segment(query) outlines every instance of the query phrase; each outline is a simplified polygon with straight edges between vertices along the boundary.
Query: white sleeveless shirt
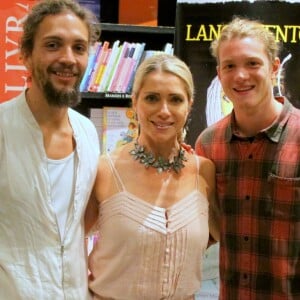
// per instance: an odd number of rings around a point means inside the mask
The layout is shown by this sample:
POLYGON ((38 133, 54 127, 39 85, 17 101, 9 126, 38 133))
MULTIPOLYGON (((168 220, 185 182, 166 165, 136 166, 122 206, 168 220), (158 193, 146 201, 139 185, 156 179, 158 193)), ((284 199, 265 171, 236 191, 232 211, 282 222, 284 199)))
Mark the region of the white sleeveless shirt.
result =
POLYGON ((72 198, 73 199, 75 187, 76 177, 77 161, 75 151, 69 155, 65 158, 56 160, 47 158, 48 164, 48 172, 50 180, 51 188, 51 198, 54 211, 55 212, 59 229, 61 239, 62 241, 64 236, 67 220, 72 210, 73 204, 72 198))

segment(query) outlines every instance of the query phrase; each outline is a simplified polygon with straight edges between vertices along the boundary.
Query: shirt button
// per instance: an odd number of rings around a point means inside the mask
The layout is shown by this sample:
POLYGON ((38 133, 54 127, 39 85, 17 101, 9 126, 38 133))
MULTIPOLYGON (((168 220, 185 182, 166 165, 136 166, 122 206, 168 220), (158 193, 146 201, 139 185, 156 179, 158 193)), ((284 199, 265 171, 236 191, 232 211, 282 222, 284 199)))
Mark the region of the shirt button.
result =
POLYGON ((165 254, 166 252, 168 254, 170 251, 169 247, 168 249, 167 247, 165 250, 165 254))

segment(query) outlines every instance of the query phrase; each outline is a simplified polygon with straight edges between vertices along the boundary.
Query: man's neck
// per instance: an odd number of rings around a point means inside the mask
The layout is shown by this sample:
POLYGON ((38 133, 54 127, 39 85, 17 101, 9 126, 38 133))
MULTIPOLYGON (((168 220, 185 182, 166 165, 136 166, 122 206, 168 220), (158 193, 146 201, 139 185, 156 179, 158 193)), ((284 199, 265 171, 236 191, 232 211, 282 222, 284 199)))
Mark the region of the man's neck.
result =
POLYGON ((272 126, 276 121, 280 115, 283 105, 278 101, 274 100, 268 108, 262 109, 260 108, 257 112, 253 113, 235 112, 236 127, 237 133, 241 136, 246 137, 250 137, 254 136, 258 133, 272 126))

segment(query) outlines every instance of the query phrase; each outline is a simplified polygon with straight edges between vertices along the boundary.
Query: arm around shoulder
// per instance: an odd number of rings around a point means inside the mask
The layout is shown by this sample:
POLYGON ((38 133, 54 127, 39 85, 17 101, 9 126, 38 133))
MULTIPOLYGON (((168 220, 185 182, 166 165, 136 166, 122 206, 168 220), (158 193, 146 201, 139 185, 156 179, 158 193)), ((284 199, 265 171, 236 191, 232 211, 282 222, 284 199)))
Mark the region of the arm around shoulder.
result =
POLYGON ((204 153, 204 151, 202 146, 201 137, 201 133, 197 138, 195 144, 195 153, 200 156, 203 156, 201 155, 205 156, 204 153))
POLYGON ((95 194, 94 189, 93 189, 85 211, 84 221, 85 229, 85 234, 88 235, 89 235, 95 225, 97 221, 99 210, 98 206, 98 202, 95 196, 95 194))
POLYGON ((91 231, 96 224, 98 219, 99 209, 99 201, 97 196, 99 188, 101 185, 101 177, 103 166, 103 161, 104 159, 102 154, 99 158, 98 162, 97 173, 93 188, 86 208, 85 213, 84 220, 85 226, 85 230, 86 236, 91 231))
POLYGON ((87 235, 90 232, 96 224, 98 220, 99 216, 99 206, 102 201, 108 198, 111 188, 111 171, 108 160, 107 155, 101 155, 99 159, 98 164, 97 173, 93 188, 85 213, 85 231, 87 235))
POLYGON ((211 236, 213 237, 215 241, 219 241, 220 224, 219 211, 216 201, 216 180, 215 167, 214 163, 210 160, 204 157, 200 157, 201 161, 200 174, 205 180, 207 185, 207 194, 209 205, 209 228, 211 236))

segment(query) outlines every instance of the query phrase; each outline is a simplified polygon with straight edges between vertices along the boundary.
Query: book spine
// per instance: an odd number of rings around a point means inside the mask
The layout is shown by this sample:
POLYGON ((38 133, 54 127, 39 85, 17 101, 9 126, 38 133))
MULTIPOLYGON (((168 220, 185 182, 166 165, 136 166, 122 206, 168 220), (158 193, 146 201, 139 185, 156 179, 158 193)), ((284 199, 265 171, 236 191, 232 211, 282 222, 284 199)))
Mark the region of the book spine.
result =
POLYGON ((111 49, 106 49, 104 53, 103 54, 103 59, 97 71, 97 73, 93 84, 90 89, 91 92, 97 92, 101 81, 102 76, 107 64, 107 62, 109 58, 111 51, 111 49))
POLYGON ((86 84, 85 91, 89 91, 88 90, 93 81, 93 79, 95 75, 95 73, 97 69, 97 60, 98 60, 101 53, 101 52, 103 46, 101 42, 100 43, 100 47, 98 48, 95 56, 94 59, 91 71, 88 77, 88 80, 86 84))
POLYGON ((129 94, 130 93, 131 93, 136 70, 138 66, 140 63, 142 56, 143 55, 146 44, 147 43, 139 43, 139 45, 138 45, 134 55, 133 57, 134 61, 133 69, 131 73, 130 77, 127 84, 126 90, 125 92, 129 94))
POLYGON ((89 83, 93 73, 95 69, 95 65, 97 57, 98 56, 102 46, 101 42, 96 42, 90 51, 89 59, 88 61, 88 65, 81 82, 80 87, 80 91, 82 92, 86 92, 88 89, 89 83))
POLYGON ((116 85, 122 68, 122 64, 123 64, 126 57, 128 56, 129 52, 129 43, 125 41, 123 44, 123 46, 118 60, 116 64, 117 66, 115 71, 110 85, 108 89, 111 92, 115 92, 116 90, 116 85))
POLYGON ((106 54, 109 46, 109 42, 107 41, 105 41, 97 58, 95 70, 89 84, 88 91, 92 92, 96 91, 94 89, 94 84, 96 84, 96 79, 99 73, 100 68, 106 54))
POLYGON ((97 91, 100 92, 106 92, 107 90, 108 81, 110 80, 113 69, 113 67, 117 59, 117 56, 119 52, 119 48, 120 42, 121 41, 117 40, 113 43, 113 45, 111 49, 111 53, 108 60, 107 65, 103 74, 103 76, 97 91))
POLYGON ((132 43, 130 47, 128 49, 128 54, 125 58, 122 64, 120 72, 116 85, 115 91, 118 92, 124 92, 124 88, 123 88, 126 81, 126 78, 129 74, 131 64, 132 66, 133 56, 135 51, 135 47, 136 47, 134 43, 132 43))
POLYGON ((163 53, 164 52, 168 54, 173 55, 174 53, 174 49, 172 44, 170 43, 166 43, 163 49, 163 53))
POLYGON ((118 47, 118 51, 111 70, 106 87, 105 86, 105 91, 109 92, 111 91, 110 88, 114 78, 118 65, 118 63, 120 59, 123 47, 123 44, 118 47))

